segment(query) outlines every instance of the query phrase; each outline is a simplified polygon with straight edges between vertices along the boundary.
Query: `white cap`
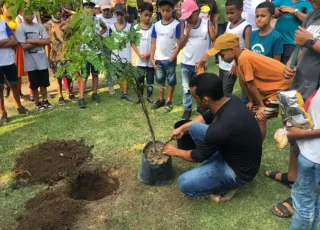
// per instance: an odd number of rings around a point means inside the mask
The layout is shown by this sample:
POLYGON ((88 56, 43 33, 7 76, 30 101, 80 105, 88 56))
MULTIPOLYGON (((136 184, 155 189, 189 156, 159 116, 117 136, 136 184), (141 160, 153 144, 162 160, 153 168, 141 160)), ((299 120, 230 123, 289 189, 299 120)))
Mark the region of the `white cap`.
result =
POLYGON ((107 9, 111 9, 112 7, 111 0, 100 0, 99 3, 101 10, 107 9))

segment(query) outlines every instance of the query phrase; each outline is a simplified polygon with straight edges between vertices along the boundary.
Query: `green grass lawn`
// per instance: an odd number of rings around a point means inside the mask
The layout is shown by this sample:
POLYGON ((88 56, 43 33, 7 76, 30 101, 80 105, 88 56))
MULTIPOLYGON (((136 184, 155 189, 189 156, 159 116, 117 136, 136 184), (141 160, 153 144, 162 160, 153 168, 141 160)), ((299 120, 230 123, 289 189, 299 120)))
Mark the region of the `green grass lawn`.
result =
MULTIPOLYGON (((273 205, 287 198, 291 190, 265 177, 263 172, 268 169, 287 170, 289 152, 287 148, 283 150, 278 149, 273 138, 275 130, 281 126, 280 119, 274 119, 268 122, 268 134, 264 144, 262 165, 256 178, 230 202, 225 204, 214 204, 208 197, 194 198, 186 198, 179 191, 177 185, 177 178, 181 173, 197 165, 178 159, 173 159, 176 176, 174 181, 171 185, 163 187, 153 187, 141 184, 137 180, 137 175, 140 163, 141 147, 150 140, 145 118, 139 105, 129 104, 119 98, 119 91, 114 95, 110 95, 102 88, 101 93, 102 102, 97 105, 91 102, 91 97, 87 96, 88 108, 81 111, 76 104, 69 104, 65 106, 58 106, 53 110, 40 113, 36 112, 27 117, 11 115, 11 123, 0 128, 0 225, 0 229, 12 229, 15 225, 17 216, 24 212, 24 206, 27 200, 37 194, 44 186, 31 186, 14 190, 9 187, 10 181, 6 180, 15 164, 15 160, 23 149, 48 140, 67 140, 83 138, 88 145, 94 145, 92 152, 95 158, 100 161, 104 161, 106 165, 120 165, 123 170, 124 184, 123 191, 115 201, 105 202, 101 205, 108 218, 104 229, 204 229, 227 230, 233 229, 248 230, 277 230, 288 229, 290 220, 275 217, 271 212, 273 205)), ((180 84, 177 85, 174 101, 174 110, 170 113, 165 113, 162 108, 150 114, 156 135, 158 140, 167 140, 175 122, 180 120, 183 110, 180 84)), ((209 72, 217 72, 217 67, 210 67, 209 72)), ((235 90, 236 96, 240 94, 238 83, 235 90)), ((179 67, 177 75, 180 76, 179 67)), ((135 94, 132 89, 131 95, 135 94)))

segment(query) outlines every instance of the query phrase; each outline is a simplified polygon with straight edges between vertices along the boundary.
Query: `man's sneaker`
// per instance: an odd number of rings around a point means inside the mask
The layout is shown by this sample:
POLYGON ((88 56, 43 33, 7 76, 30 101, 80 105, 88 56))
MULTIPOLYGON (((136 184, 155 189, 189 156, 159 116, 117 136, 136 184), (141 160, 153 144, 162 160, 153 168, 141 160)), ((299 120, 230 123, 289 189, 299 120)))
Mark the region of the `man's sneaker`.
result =
POLYGON ((42 101, 42 106, 46 109, 53 109, 54 107, 50 104, 48 100, 44 100, 46 101, 42 101))
POLYGON ((0 119, 0 125, 3 125, 8 123, 7 113, 6 112, 2 112, 0 119))
POLYGON ((127 101, 132 103, 133 101, 131 97, 130 97, 126 94, 122 94, 120 98, 121 99, 123 99, 127 101))
POLYGON ((115 94, 115 90, 113 88, 109 88, 109 94, 111 95, 115 94))
POLYGON ((79 101, 78 100, 74 95, 73 95, 69 95, 69 100, 74 103, 79 101))
POLYGON ((153 103, 153 101, 151 97, 147 97, 147 101, 151 104, 153 103))
POLYGON ((92 96, 92 100, 96 102, 101 102, 101 100, 98 94, 97 93, 93 93, 92 96))
POLYGON ((66 103, 66 102, 63 97, 60 97, 58 101, 58 104, 61 105, 65 105, 66 103))
POLYGON ((193 112, 189 111, 184 111, 183 115, 182 116, 182 120, 190 120, 191 114, 193 112))
POLYGON ((87 108, 86 103, 84 99, 85 98, 82 98, 78 100, 79 107, 83 109, 86 108, 87 108))
POLYGON ((152 107, 152 110, 155 110, 160 108, 164 106, 165 106, 165 100, 162 100, 162 102, 159 98, 152 107))
POLYGON ((8 98, 10 95, 10 87, 5 87, 4 90, 4 98, 8 98))
POLYGON ((34 102, 34 98, 35 97, 31 96, 27 99, 31 102, 34 102))
POLYGON ((39 101, 38 105, 35 106, 36 110, 38 111, 42 111, 46 109, 39 101))
POLYGON ((29 110, 22 106, 23 107, 17 108, 18 115, 19 114, 28 114, 31 112, 29 110))
POLYGON ((173 105, 171 101, 170 101, 166 103, 165 108, 166 112, 169 112, 173 109, 173 105))

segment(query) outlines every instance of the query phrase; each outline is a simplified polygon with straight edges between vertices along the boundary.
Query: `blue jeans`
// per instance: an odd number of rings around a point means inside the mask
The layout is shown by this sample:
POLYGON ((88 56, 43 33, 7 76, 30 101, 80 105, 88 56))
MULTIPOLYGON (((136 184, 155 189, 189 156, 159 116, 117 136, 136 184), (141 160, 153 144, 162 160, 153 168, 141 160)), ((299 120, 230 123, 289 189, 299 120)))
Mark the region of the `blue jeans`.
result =
MULTIPOLYGON (((226 194, 229 190, 237 188, 242 187, 245 183, 237 179, 236 175, 232 168, 223 160, 222 156, 218 153, 214 153, 214 155, 203 164, 181 175, 178 179, 178 185, 180 190, 185 194, 189 196, 201 196, 213 194, 220 195, 226 194)), ((194 123, 190 126, 189 133, 198 146, 203 140, 208 129, 208 125, 201 123, 194 123)))
POLYGON ((184 109, 186 111, 191 111, 192 109, 192 101, 193 101, 190 88, 189 85, 190 80, 195 76, 196 76, 196 73, 195 66, 188 65, 184 64, 181 64, 181 77, 182 93, 184 109))
POLYGON ((319 229, 320 217, 320 164, 313 163, 313 162, 307 159, 301 154, 300 154, 298 158, 298 176, 297 180, 294 185, 292 190, 292 194, 293 204, 295 212, 293 216, 291 225, 289 230, 315 230, 319 229))
POLYGON ((176 60, 172 61, 174 62, 169 62, 169 60, 156 60, 156 64, 159 69, 157 70, 156 71, 156 80, 158 84, 165 84, 166 79, 168 84, 168 85, 172 87, 176 85, 176 60))

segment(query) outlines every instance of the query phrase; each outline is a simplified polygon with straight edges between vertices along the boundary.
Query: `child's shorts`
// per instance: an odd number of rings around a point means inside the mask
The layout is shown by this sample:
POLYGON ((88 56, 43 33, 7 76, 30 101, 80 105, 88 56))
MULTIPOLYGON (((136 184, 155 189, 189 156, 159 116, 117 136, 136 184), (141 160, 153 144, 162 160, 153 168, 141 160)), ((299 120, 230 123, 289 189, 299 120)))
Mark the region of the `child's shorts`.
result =
POLYGON ((3 87, 5 79, 9 82, 8 83, 12 85, 17 84, 18 78, 17 72, 17 68, 15 64, 11 64, 13 65, 4 66, 0 66, 0 87, 3 87))
POLYGON ((173 87, 174 86, 177 84, 176 77, 176 60, 172 61, 174 62, 169 62, 169 60, 157 60, 156 63, 159 69, 157 70, 156 71, 156 80, 158 84, 165 84, 166 79, 168 84, 168 85, 173 87))
POLYGON ((48 69, 43 69, 45 70, 38 70, 30 71, 26 72, 28 73, 29 82, 30 82, 29 88, 33 90, 37 90, 40 87, 46 87, 50 86, 49 76, 49 72, 48 69))
MULTIPOLYGON (((60 68, 68 64, 68 62, 66 61, 59 61, 57 62, 52 62, 50 63, 50 67, 54 75, 55 74, 57 73, 60 68)), ((64 73, 56 78, 60 79, 64 79, 62 78, 66 77, 70 79, 72 79, 72 77, 67 76, 67 74, 65 71, 64 73)))
MULTIPOLYGON (((86 65, 86 77, 89 77, 91 72, 92 77, 93 76, 98 76, 99 74, 100 73, 96 70, 95 69, 94 67, 91 63, 87 62, 86 65)), ((81 73, 83 74, 82 70, 81 73)))
MULTIPOLYGON (((266 98, 268 99, 264 99, 263 102, 265 107, 265 111, 264 112, 267 119, 269 119, 273 118, 278 117, 279 111, 279 102, 280 101, 269 98, 266 98)), ((252 112, 256 113, 258 109, 258 104, 255 103, 252 108, 252 112)))

